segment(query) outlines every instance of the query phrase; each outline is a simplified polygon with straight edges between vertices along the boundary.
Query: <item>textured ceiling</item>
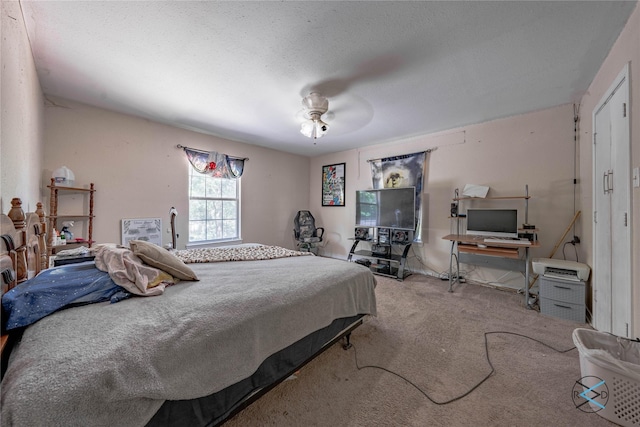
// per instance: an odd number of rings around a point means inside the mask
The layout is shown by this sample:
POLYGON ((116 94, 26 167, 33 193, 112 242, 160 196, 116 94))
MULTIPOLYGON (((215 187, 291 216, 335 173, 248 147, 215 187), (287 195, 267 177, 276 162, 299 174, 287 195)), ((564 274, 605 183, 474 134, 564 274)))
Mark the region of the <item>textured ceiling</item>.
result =
POLYGON ((300 1, 215 2, 211 1, 20 1, 43 93, 239 141, 309 156, 355 148, 458 127, 576 101, 585 92, 637 3, 616 1, 466 2, 300 1), (329 112, 322 117, 331 126, 326 136, 316 141, 300 135, 301 99, 313 89, 329 98, 329 112))

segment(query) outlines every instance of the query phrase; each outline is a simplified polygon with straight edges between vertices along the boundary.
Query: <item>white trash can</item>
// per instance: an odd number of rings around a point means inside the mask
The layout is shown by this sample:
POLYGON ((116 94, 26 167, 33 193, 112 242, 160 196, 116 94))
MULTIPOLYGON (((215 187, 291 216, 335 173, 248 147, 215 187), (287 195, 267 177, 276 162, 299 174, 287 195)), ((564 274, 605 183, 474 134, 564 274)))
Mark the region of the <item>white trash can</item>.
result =
POLYGON ((592 384, 584 384, 586 398, 594 412, 610 421, 623 426, 640 427, 640 342, 589 329, 579 328, 573 331, 573 341, 579 352, 582 379, 596 377, 603 381, 592 384))

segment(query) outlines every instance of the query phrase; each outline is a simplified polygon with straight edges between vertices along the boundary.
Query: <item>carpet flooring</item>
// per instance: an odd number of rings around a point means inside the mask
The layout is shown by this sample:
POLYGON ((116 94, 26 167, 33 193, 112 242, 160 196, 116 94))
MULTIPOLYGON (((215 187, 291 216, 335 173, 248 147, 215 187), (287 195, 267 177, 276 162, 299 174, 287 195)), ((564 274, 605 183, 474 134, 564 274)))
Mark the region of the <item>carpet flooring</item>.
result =
POLYGON ((610 426, 614 424, 594 413, 587 413, 577 409, 572 397, 573 386, 580 377, 579 352, 575 349, 561 353, 524 337, 503 332, 525 335, 560 350, 573 348, 572 333, 575 328, 589 326, 546 316, 523 307, 523 295, 470 283, 456 285, 452 294, 448 292, 448 282, 421 275, 413 275, 401 282, 377 275, 378 317, 369 317, 352 335, 353 348, 346 351, 336 344, 303 368, 294 379, 285 381, 228 422, 228 427, 267 426, 577 426, 610 426), (487 380, 466 396, 447 404, 441 404, 466 393, 492 372, 485 351, 485 336, 487 332, 488 353, 495 370, 487 380), (370 364, 381 368, 363 368, 370 364), (403 376, 406 380, 387 371, 403 376))

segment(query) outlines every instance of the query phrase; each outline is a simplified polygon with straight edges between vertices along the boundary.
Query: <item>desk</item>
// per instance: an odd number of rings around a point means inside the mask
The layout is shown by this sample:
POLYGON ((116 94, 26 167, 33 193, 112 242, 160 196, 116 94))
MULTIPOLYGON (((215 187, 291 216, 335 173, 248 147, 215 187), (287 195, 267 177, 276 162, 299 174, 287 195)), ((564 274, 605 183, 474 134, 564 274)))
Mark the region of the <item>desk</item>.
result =
POLYGON ((531 308, 529 304, 530 268, 530 248, 536 248, 541 246, 539 241, 531 242, 531 245, 524 245, 509 243, 508 241, 497 243, 492 242, 488 244, 484 242, 485 237, 472 235, 451 234, 443 237, 442 239, 451 241, 451 246, 449 272, 449 292, 453 292, 453 285, 454 281, 458 281, 459 277, 453 278, 453 262, 454 250, 456 256, 457 270, 459 273, 459 256, 460 252, 471 254, 472 256, 479 255, 485 257, 498 257, 505 260, 497 266, 492 266, 492 268, 512 269, 520 271, 524 270, 525 275, 524 298, 525 307, 531 308), (519 249, 524 249, 525 254, 524 265, 523 267, 519 258, 519 249), (486 245, 486 247, 478 247, 478 244, 486 245))

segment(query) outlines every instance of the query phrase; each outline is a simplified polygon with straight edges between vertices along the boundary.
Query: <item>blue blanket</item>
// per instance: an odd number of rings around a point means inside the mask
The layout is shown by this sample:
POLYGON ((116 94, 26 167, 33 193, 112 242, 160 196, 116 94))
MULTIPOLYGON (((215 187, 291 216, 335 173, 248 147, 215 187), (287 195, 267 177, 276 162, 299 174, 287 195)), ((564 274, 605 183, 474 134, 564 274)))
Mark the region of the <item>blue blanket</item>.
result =
POLYGON ((35 277, 13 288, 2 296, 2 301, 4 329, 9 330, 29 325, 50 314, 67 307, 100 302, 109 300, 113 303, 132 296, 129 292, 114 283, 107 273, 97 269, 94 262, 83 262, 85 263, 72 264, 50 269, 43 271, 35 277))

